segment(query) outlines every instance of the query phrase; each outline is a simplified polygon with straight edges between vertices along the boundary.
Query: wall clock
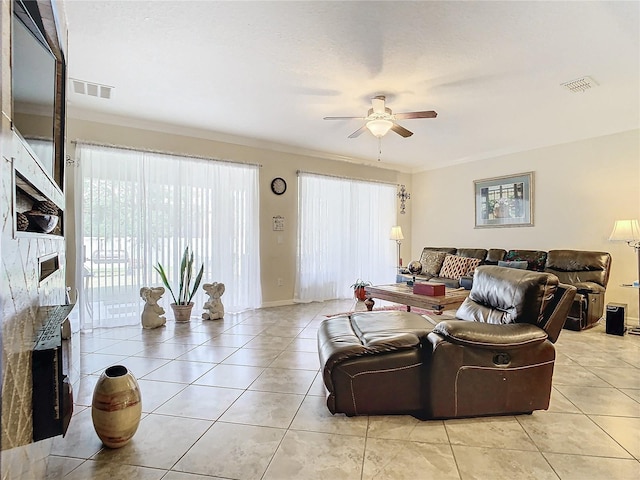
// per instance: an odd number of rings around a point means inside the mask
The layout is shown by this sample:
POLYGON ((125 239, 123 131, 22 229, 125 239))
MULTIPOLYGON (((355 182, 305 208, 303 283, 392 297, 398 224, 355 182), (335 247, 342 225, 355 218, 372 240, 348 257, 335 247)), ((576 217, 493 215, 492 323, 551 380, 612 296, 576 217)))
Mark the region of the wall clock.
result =
POLYGON ((283 178, 279 177, 277 177, 272 180, 271 185, 271 189, 274 194, 278 195, 282 195, 286 190, 287 186, 286 182, 283 178))

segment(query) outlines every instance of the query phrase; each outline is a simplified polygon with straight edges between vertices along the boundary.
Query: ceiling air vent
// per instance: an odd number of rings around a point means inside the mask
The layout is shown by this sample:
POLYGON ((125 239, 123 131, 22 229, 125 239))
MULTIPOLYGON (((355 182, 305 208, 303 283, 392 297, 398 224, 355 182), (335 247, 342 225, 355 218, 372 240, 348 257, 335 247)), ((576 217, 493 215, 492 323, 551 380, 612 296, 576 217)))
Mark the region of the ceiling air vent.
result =
POLYGON ((589 89, 598 85, 590 76, 586 76, 574 80, 563 83, 561 85, 571 92, 574 93, 583 92, 589 89))
POLYGON ((73 87, 73 91, 78 94, 85 95, 107 99, 110 99, 112 95, 112 91, 114 87, 99 84, 91 82, 84 81, 76 79, 71 79, 73 87))

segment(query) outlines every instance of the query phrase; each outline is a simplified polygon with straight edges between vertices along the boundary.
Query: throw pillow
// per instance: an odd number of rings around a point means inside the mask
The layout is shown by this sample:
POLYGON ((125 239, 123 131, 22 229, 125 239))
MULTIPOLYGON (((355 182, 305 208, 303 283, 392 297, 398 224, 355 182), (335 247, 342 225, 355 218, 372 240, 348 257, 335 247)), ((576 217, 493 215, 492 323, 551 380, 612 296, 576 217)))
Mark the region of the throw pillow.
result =
POLYGON ((526 270, 528 267, 528 262, 526 261, 498 261, 498 266, 503 267, 511 268, 524 269, 526 270))
POLYGON ((422 265, 422 275, 428 275, 435 276, 439 273, 445 259, 446 252, 438 251, 423 251, 421 257, 420 262, 422 265))
POLYGON ((474 274, 476 268, 480 265, 481 261, 480 259, 476 258, 468 258, 468 264, 467 271, 465 275, 470 276, 474 274))
POLYGON ((445 258, 441 269, 439 275, 440 277, 452 279, 458 279, 464 275, 468 272, 469 258, 452 255, 447 254, 445 258))

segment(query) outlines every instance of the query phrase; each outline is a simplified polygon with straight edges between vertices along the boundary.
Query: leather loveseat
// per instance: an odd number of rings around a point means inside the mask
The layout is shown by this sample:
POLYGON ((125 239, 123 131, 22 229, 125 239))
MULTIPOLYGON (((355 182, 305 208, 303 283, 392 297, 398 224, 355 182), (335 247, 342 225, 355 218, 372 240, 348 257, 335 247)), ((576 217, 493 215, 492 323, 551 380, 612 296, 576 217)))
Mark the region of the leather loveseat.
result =
MULTIPOLYGON (((473 278, 473 272, 478 264, 469 261, 469 267, 464 275, 442 275, 447 259, 447 255, 479 260, 479 265, 495 265, 526 266, 526 270, 550 272, 557 276, 561 283, 577 286, 577 293, 564 328, 574 330, 581 330, 594 326, 604 314, 604 298, 611 268, 611 257, 609 253, 594 251, 568 250, 569 249, 544 251, 536 250, 517 250, 441 247, 424 247, 419 261, 424 266, 421 274, 415 276, 417 281, 427 281, 443 283, 448 287, 455 288, 462 286, 470 288, 473 278)), ((397 279, 398 283, 411 280, 413 276, 407 273, 401 273, 397 279)))
POLYGON ((471 294, 458 310, 459 320, 447 320, 437 323, 432 319, 408 312, 390 311, 357 313, 330 318, 323 321, 318 329, 318 348, 324 383, 328 392, 327 407, 333 413, 344 413, 349 416, 376 414, 411 414, 419 418, 436 418, 521 413, 548 408, 555 353, 553 345, 561 330, 576 291, 575 287, 561 284, 553 274, 486 266, 478 267, 471 294))

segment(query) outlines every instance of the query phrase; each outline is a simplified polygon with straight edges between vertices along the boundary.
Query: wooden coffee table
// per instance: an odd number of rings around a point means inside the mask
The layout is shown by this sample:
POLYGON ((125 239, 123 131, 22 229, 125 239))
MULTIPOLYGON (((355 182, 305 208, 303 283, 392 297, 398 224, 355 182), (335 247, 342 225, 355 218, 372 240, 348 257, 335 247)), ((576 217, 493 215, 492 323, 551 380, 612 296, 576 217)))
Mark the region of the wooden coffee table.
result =
MULTIPOLYGON (((413 293, 413 287, 408 286, 404 283, 374 286, 366 286, 367 297, 371 299, 375 298, 405 305, 407 306, 407 311, 411 311, 411 306, 434 311, 437 314, 441 314, 444 310, 458 308, 467 297, 470 291, 463 288, 455 289, 446 288, 444 296, 428 296, 413 293)), ((367 302, 368 311, 373 309, 373 302, 367 302)))

